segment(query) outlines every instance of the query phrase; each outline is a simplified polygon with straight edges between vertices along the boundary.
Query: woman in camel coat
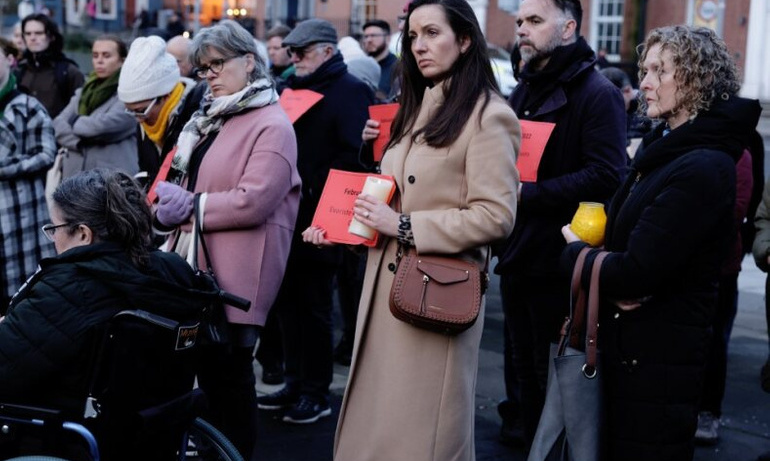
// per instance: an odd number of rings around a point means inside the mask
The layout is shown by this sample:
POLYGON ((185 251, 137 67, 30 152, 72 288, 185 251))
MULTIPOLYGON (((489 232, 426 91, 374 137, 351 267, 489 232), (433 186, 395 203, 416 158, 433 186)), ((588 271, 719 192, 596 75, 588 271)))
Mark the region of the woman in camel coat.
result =
MULTIPOLYGON (((358 196, 354 210, 356 219, 378 230, 384 237, 378 247, 370 250, 359 312, 352 366, 337 429, 335 461, 404 460, 474 460, 474 399, 479 347, 483 326, 483 310, 473 327, 452 337, 406 324, 391 315, 388 304, 399 244, 414 246, 419 254, 443 254, 474 261, 483 269, 490 243, 507 237, 514 224, 518 178, 515 161, 520 139, 519 124, 513 112, 499 95, 486 54, 486 46, 471 8, 462 0, 417 0, 410 5, 403 45, 405 64, 401 105, 382 164, 382 172, 395 178, 399 190, 390 206, 367 195, 358 196), (466 26, 461 33, 449 26, 458 22, 466 26), (477 85, 465 84, 472 77, 477 85)), ((316 245, 328 244, 321 229, 311 227, 304 232, 305 240, 316 245)), ((368 121, 363 139, 370 139, 377 133, 376 122, 368 121)))

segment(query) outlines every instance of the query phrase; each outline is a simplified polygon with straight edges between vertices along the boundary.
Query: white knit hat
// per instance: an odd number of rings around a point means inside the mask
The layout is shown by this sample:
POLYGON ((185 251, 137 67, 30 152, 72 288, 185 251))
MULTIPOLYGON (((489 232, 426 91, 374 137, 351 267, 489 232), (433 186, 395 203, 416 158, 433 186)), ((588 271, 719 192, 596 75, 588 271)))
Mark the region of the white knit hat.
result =
POLYGON ((137 37, 131 45, 130 49, 121 69, 118 86, 118 95, 120 100, 125 103, 131 103, 148 100, 169 94, 180 80, 180 73, 175 58, 170 54, 166 52, 166 42, 159 36, 137 37))
POLYGON ((364 57, 354 58, 347 62, 348 72, 365 83, 375 92, 377 91, 381 75, 381 69, 377 61, 373 58, 369 56, 362 56, 364 57))
POLYGON ((340 39, 338 45, 339 50, 342 55, 343 59, 346 64, 354 59, 366 57, 367 55, 363 50, 358 42, 353 38, 349 36, 345 36, 340 39))

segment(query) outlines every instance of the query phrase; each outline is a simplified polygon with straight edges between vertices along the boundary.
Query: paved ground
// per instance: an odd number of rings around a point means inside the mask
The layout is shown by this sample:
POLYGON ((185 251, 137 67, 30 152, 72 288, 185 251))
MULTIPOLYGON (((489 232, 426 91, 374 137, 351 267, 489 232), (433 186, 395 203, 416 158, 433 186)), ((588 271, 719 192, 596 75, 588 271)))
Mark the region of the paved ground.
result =
MULTIPOLYGON (((761 452, 770 451, 770 395, 763 393, 759 387, 758 372, 768 353, 767 331, 764 318, 764 275, 754 265, 752 260, 746 259, 740 279, 739 312, 736 321, 730 346, 727 391, 723 407, 724 415, 720 441, 715 447, 697 447, 695 461, 753 461, 761 452)), ((476 400, 476 431, 477 461, 507 460, 517 461, 526 459, 522 451, 506 447, 497 442, 499 427, 496 405, 504 395, 502 364, 502 317, 497 280, 494 280, 489 295, 482 342, 476 400)), ((283 424, 275 413, 261 411, 258 441, 262 460, 271 461, 327 461, 332 459, 331 454, 334 429, 348 368, 336 365, 333 387, 333 416, 308 427, 283 424)), ((259 392, 272 392, 280 387, 268 386, 258 382, 259 392)), ((257 377, 261 376, 261 371, 257 368, 257 377)))

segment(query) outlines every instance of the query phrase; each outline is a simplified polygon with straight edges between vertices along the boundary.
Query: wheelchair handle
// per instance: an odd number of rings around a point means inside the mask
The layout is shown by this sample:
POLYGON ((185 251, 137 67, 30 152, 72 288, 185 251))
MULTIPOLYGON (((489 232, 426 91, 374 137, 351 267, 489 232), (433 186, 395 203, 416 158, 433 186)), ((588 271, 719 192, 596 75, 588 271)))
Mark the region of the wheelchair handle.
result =
POLYGON ((225 303, 241 310, 245 312, 249 310, 251 304, 250 300, 241 297, 225 291, 221 289, 218 294, 218 297, 225 303))

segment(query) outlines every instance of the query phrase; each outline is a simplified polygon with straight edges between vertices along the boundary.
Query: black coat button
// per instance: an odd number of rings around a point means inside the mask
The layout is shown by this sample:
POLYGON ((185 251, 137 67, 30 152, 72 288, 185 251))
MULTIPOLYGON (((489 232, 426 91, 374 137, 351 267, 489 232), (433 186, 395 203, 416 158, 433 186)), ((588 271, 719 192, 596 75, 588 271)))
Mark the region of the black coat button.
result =
POLYGON ((388 268, 391 272, 395 273, 396 271, 396 264, 391 262, 391 263, 388 264, 388 268))
POLYGON ((412 175, 411 174, 408 178, 408 182, 411 184, 413 184, 415 181, 416 180, 414 176, 412 175))

